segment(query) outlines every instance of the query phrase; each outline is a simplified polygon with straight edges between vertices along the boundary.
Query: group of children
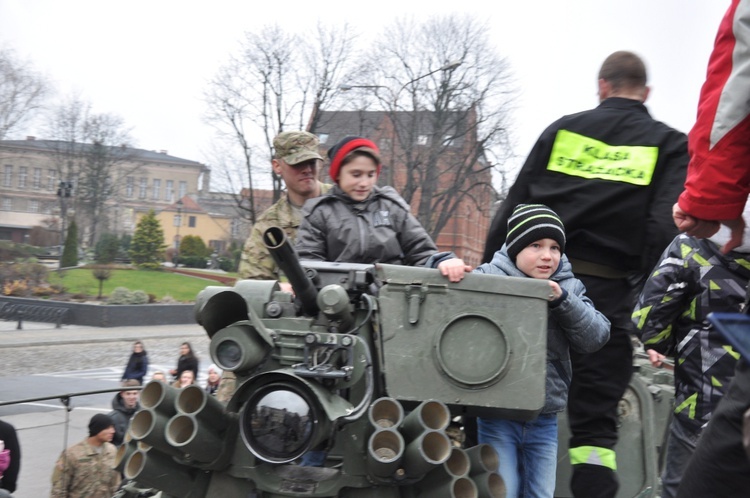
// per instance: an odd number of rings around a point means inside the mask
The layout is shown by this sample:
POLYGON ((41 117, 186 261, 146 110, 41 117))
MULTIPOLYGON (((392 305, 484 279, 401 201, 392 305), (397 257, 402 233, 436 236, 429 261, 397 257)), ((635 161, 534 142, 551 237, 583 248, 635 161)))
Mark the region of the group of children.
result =
MULTIPOLYGON (((594 353, 608 341, 610 323, 586 296, 584 284, 574 276, 565 254, 565 231, 563 222, 551 208, 538 204, 518 205, 509 220, 507 242, 490 261, 472 272, 547 280, 550 285, 545 403, 539 416, 529 422, 484 417, 478 420, 478 442, 492 445, 499 454, 499 470, 507 488, 507 496, 554 496, 557 455, 557 416, 566 406, 571 377, 570 352, 594 353)), ((739 311, 750 274, 750 260, 742 247, 729 255, 722 254, 716 240, 697 240, 681 234, 665 252, 662 261, 646 283, 635 310, 634 321, 656 366, 666 353, 676 357, 676 415, 671 430, 664 482, 666 496, 671 496, 702 427, 731 378, 737 356, 706 323, 708 311, 739 311)), ((329 150, 329 175, 335 184, 327 194, 306 202, 295 246, 301 259, 356 263, 384 263, 437 268, 452 282, 458 282, 473 268, 451 253, 441 253, 395 189, 376 185, 382 165, 377 145, 363 137, 346 137, 329 150)))

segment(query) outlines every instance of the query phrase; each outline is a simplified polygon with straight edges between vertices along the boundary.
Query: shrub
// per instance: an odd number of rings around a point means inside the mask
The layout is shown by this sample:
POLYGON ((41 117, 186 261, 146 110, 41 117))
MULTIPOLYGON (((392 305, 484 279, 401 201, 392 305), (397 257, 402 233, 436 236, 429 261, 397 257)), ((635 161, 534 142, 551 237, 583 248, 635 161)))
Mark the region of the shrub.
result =
POLYGON ((113 290, 107 302, 107 303, 113 305, 145 304, 149 303, 149 294, 142 290, 131 291, 124 287, 118 287, 113 290))
POLYGON ((107 302, 110 304, 116 305, 131 304, 132 297, 132 292, 128 289, 124 287, 116 287, 110 295, 107 302))
POLYGON ((180 263, 182 263, 185 258, 192 257, 207 257, 211 254, 211 250, 206 245, 200 236, 192 235, 186 235, 181 240, 179 248, 179 255, 180 263))
POLYGON ((3 294, 7 296, 13 296, 20 297, 27 296, 29 292, 29 288, 27 282, 24 280, 14 280, 6 282, 3 286, 3 294))
POLYGON ((153 267, 159 267, 163 253, 166 247, 164 243, 164 232, 159 221, 156 217, 154 211, 150 210, 138 223, 136 230, 130 244, 129 254, 133 261, 139 268, 150 269, 153 267))
POLYGON ((202 269, 207 268, 208 264, 207 259, 201 256, 187 256, 179 255, 179 262, 181 266, 192 268, 197 268, 202 269))
POLYGON ((106 233, 101 236, 100 241, 96 244, 95 255, 95 262, 102 264, 108 264, 113 262, 118 255, 118 252, 120 248, 120 242, 116 234, 106 233))
POLYGON ((135 290, 132 294, 131 304, 147 304, 149 301, 149 296, 145 291, 141 290, 135 290))

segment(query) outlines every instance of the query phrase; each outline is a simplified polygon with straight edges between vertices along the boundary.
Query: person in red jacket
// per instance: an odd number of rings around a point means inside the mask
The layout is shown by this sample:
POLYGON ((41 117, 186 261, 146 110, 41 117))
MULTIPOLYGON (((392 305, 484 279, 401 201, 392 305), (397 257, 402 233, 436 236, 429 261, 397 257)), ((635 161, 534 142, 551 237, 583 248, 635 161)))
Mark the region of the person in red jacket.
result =
MULTIPOLYGON (((722 223, 730 228, 732 236, 722 249, 726 253, 741 244, 745 223, 741 215, 750 193, 750 47, 750 3, 746 0, 733 0, 720 25, 708 66, 707 78, 701 91, 696 122, 689 135, 690 162, 684 190, 673 208, 673 218, 678 228, 690 235, 703 238, 713 235, 722 223)), ((677 494, 677 498, 746 497, 750 491, 750 463, 743 447, 742 434, 743 415, 750 409, 750 365, 746 358, 740 358, 735 377, 711 418, 686 469, 677 494)))

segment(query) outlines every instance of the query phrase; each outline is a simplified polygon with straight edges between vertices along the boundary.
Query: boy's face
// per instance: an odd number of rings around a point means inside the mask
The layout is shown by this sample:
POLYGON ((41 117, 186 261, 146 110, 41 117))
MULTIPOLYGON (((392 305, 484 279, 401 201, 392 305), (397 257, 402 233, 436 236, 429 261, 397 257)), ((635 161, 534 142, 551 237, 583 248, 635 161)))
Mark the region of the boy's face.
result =
POLYGON ((355 201, 363 201, 369 196, 377 180, 377 165, 373 159, 365 156, 356 156, 352 160, 341 167, 337 181, 341 189, 355 201))
POLYGON ((540 279, 549 279, 555 272, 559 266, 561 255, 559 244, 554 239, 545 238, 536 241, 530 244, 518 253, 516 260, 516 264, 517 268, 530 277, 540 279))

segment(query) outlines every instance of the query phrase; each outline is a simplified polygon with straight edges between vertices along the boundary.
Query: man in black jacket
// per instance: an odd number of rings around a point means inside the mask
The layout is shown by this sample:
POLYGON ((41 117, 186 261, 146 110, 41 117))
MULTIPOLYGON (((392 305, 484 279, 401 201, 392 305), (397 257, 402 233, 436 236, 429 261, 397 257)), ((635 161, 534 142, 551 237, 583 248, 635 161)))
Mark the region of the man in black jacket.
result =
POLYGON ((567 228, 566 252, 577 278, 583 281, 594 304, 611 322, 610 340, 599 352, 591 354, 571 354, 574 372, 570 390, 568 410, 571 431, 570 456, 573 469, 571 488, 577 498, 614 497, 619 486, 616 475, 617 405, 629 383, 632 372, 631 314, 633 309, 634 285, 645 277, 655 265, 661 253, 677 233, 671 218, 671 208, 682 188, 688 161, 686 136, 651 117, 644 105, 649 93, 645 65, 638 55, 620 50, 607 57, 600 70, 598 80, 600 105, 594 109, 563 117, 548 127, 539 138, 491 225, 483 259, 488 262, 505 241, 507 222, 513 207, 521 203, 543 203, 558 213, 567 228))
POLYGON ((129 379, 121 383, 125 389, 116 394, 112 402, 112 412, 108 413, 114 423, 115 431, 112 441, 113 444, 118 447, 123 444, 129 425, 130 420, 140 408, 139 399, 140 391, 132 388, 140 387, 140 383, 134 379, 129 379))

